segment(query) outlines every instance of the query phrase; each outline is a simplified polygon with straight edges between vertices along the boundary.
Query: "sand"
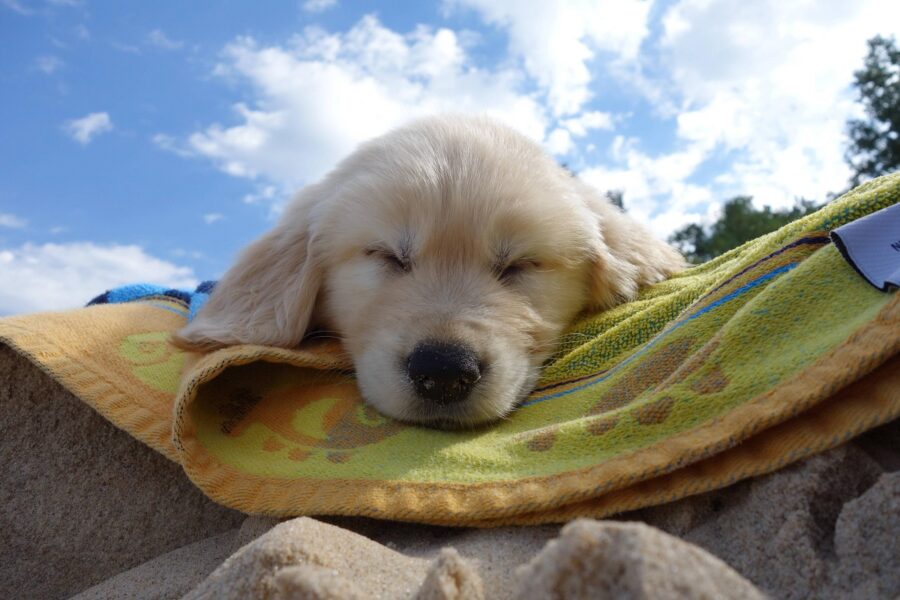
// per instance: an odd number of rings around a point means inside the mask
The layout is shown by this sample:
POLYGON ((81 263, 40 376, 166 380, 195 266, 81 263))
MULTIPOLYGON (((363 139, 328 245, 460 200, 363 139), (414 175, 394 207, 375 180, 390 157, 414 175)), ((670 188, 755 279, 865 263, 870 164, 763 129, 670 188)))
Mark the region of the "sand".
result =
POLYGON ((890 423, 840 447, 777 472, 710 493, 600 521, 582 520, 566 525, 479 530, 446 528, 348 518, 278 520, 243 515, 212 503, 196 490, 177 467, 108 423, 25 360, 0 347, 0 461, 0 597, 57 598, 501 598, 894 598, 900 595, 900 422, 890 423))

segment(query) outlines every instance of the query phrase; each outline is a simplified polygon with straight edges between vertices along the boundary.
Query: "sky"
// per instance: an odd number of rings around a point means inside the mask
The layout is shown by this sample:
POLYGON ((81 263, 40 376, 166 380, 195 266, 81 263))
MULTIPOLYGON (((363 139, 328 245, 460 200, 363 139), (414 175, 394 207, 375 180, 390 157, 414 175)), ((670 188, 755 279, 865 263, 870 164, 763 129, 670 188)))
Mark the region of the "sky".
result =
POLYGON ((626 209, 662 237, 691 222, 711 223, 727 198, 748 193, 758 206, 789 207, 800 197, 819 201, 847 187, 846 120, 863 115, 852 82, 871 36, 900 33, 900 3, 893 0, 568 0, 449 0, 378 3, 341 0, 176 2, 172 0, 0 0, 0 315, 77 307, 110 287, 143 281, 185 289, 222 275, 240 249, 271 226, 296 189, 318 180, 359 144, 413 118, 446 111, 489 114, 517 128, 599 190, 623 190, 626 209))

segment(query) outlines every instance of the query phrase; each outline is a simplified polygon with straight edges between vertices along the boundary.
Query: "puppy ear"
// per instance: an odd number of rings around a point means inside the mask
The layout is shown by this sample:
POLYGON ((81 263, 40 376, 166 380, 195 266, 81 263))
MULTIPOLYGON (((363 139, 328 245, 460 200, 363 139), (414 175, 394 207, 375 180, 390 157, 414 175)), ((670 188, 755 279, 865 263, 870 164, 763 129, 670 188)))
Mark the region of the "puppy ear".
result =
POLYGON ((640 288, 663 280, 683 270, 687 263, 678 251, 655 237, 649 229, 636 221, 584 183, 579 182, 583 197, 597 221, 599 242, 595 248, 595 256, 591 280, 589 309, 604 310, 635 298, 640 288))
POLYGON ((269 345, 290 348, 299 344, 311 323, 322 279, 321 268, 317 263, 315 237, 310 230, 310 204, 301 196, 288 208, 278 225, 243 251, 235 264, 219 281, 208 300, 191 323, 174 334, 172 340, 175 345, 188 350, 210 350, 228 345, 245 344, 269 345))

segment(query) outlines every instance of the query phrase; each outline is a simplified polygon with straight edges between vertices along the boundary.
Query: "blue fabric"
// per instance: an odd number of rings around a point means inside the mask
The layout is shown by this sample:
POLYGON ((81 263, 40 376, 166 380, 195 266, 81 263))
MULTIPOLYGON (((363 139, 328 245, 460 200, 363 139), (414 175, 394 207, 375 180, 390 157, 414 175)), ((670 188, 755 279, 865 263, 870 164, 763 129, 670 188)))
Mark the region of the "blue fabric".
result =
POLYGON ((208 299, 210 294, 216 285, 216 281, 203 281, 194 291, 180 290, 152 284, 132 284, 108 290, 91 300, 87 305, 106 304, 114 304, 138 301, 160 296, 178 300, 188 308, 188 321, 192 320, 208 299))
POLYGON ((192 297, 188 307, 189 311, 188 320, 189 322, 193 320, 200 309, 205 304, 209 297, 209 294, 197 292, 192 297))

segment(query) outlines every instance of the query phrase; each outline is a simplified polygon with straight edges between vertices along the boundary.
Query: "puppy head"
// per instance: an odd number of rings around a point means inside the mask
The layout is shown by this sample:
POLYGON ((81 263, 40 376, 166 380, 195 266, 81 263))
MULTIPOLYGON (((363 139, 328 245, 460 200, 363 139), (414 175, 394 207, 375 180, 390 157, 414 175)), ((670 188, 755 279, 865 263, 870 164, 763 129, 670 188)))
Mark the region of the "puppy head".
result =
POLYGON ((529 393, 564 329, 583 309, 604 309, 634 296, 639 286, 660 280, 683 266, 680 256, 553 162, 533 143, 513 130, 486 119, 455 116, 422 120, 363 145, 320 183, 305 189, 286 211, 277 227, 249 248, 223 278, 196 319, 175 337, 180 346, 205 349, 242 342, 292 347, 314 326, 338 332, 352 357, 363 397, 384 414, 404 420, 444 427, 475 425, 502 417, 529 393))

